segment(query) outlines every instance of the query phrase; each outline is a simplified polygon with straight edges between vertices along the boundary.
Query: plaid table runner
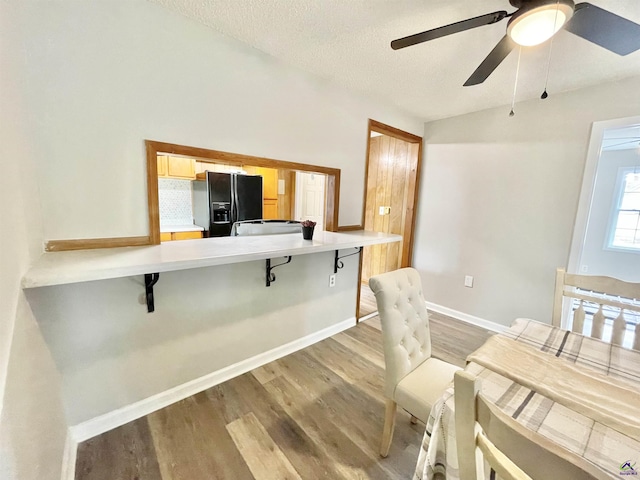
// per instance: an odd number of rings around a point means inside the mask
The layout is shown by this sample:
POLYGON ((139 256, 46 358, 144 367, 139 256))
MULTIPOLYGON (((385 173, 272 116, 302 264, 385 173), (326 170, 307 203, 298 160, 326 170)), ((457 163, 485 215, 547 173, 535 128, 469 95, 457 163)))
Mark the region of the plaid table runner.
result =
MULTIPOLYGON (((640 443, 608 427, 569 409, 537 393, 476 364, 471 363, 466 368, 482 378, 481 390, 485 398, 523 425, 589 461, 601 470, 603 478, 619 478, 623 476, 640 474, 636 470, 640 471, 640 443)), ((518 319, 504 335, 572 363, 581 368, 590 369, 624 382, 632 388, 640 390, 640 352, 627 349, 527 319, 518 319)), ((455 432, 453 385, 451 385, 432 409, 425 433, 413 480, 459 480, 455 432)))

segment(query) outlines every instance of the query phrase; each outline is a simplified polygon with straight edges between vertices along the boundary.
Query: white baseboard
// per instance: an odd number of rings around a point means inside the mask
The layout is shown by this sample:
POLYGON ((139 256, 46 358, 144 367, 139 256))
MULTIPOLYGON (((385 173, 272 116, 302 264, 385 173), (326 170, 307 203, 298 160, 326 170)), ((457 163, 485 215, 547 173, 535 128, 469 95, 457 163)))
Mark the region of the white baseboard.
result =
POLYGON ((376 311, 374 312, 364 316, 359 319, 360 322, 366 321, 378 315, 378 311, 376 311))
POLYGON ((75 469, 78 443, 75 439, 70 429, 67 432, 63 454, 61 480, 75 480, 75 469))
POLYGON ((500 333, 507 331, 509 327, 504 325, 500 324, 468 314, 427 301, 426 303, 427 309, 441 314, 446 315, 470 324, 495 332, 500 333))
POLYGON ((76 444, 135 420, 183 399, 243 374, 254 369, 304 348, 356 325, 355 316, 334 325, 229 366, 127 406, 99 416, 74 426, 70 427, 70 435, 76 444))

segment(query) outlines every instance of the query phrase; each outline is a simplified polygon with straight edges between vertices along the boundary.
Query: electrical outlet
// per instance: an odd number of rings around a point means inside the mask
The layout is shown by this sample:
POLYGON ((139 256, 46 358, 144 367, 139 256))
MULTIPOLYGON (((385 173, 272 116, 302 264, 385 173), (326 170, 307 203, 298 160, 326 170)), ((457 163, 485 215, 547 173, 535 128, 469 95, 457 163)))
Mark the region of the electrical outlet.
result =
POLYGON ((581 273, 587 273, 588 271, 588 265, 582 265, 581 268, 581 273))
POLYGON ((336 283, 336 274, 333 274, 329 276, 329 287, 335 287, 336 283))
POLYGON ((464 281, 465 288, 466 287, 473 288, 473 285, 474 277, 469 275, 466 275, 464 281))

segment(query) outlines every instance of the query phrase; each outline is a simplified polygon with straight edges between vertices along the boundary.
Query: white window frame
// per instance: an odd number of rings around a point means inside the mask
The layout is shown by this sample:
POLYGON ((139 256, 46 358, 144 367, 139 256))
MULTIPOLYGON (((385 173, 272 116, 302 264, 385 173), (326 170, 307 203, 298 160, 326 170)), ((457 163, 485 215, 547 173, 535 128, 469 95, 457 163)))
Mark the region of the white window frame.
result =
MULTIPOLYGON (((636 247, 626 247, 613 244, 618 219, 618 215, 621 209, 620 207, 625 193, 623 190, 624 178, 627 174, 640 173, 637 166, 636 167, 630 166, 632 167, 620 167, 617 174, 615 191, 613 201, 606 238, 605 249, 615 251, 623 251, 627 253, 635 253, 640 254, 640 246, 636 247)), ((640 225, 637 226, 636 231, 640 230, 640 225)))

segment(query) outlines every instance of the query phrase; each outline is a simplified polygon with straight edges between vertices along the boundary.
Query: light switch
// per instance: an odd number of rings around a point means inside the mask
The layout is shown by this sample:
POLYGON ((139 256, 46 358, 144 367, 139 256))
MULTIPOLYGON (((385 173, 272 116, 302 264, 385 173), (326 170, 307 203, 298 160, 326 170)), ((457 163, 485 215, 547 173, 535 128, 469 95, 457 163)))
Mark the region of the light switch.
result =
POLYGON ((391 208, 388 206, 380 206, 379 209, 379 215, 389 215, 390 213, 391 208))
POLYGON ((278 195, 285 195, 285 180, 283 179, 278 179, 278 195))
POLYGON ((472 288, 473 286, 474 277, 469 275, 466 275, 464 281, 465 288, 466 287, 472 288))

